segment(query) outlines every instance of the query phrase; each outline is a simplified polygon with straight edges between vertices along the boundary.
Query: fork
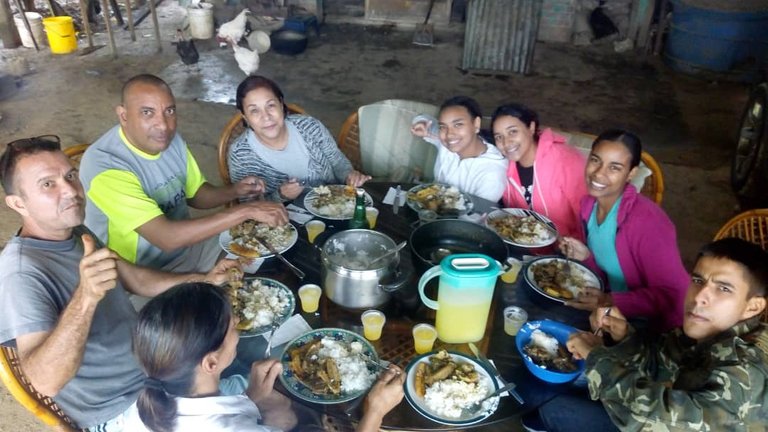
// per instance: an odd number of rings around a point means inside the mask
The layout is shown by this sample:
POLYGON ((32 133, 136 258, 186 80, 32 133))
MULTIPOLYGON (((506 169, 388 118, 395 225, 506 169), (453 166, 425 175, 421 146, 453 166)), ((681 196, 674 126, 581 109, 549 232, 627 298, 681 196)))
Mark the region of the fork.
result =
POLYGON ((465 409, 469 413, 473 416, 479 413, 482 409, 482 405, 485 401, 494 397, 497 397, 502 394, 513 389, 516 387, 515 383, 509 383, 486 396, 482 399, 475 402, 465 409))
POLYGON ((264 357, 269 358, 271 354, 271 351, 273 339, 276 331, 279 327, 279 325, 273 323, 271 327, 271 331, 268 340, 266 348, 264 357))

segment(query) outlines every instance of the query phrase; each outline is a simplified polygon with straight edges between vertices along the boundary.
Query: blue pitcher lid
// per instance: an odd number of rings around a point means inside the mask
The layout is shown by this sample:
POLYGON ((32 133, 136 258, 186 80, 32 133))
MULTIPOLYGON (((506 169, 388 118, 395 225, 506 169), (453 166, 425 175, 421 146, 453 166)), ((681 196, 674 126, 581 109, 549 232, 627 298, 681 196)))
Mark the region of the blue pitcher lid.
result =
POLYGON ((488 277, 497 276, 501 269, 497 261, 486 255, 473 253, 471 254, 458 254, 450 255, 443 259, 440 265, 443 273, 453 276, 462 277, 488 277))

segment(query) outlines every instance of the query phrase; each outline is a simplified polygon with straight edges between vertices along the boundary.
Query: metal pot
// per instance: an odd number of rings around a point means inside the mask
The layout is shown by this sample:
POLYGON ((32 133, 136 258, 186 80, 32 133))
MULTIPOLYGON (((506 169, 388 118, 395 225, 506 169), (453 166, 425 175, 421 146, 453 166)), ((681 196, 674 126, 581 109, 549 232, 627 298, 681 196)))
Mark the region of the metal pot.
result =
POLYGON ((417 227, 411 234, 410 242, 414 264, 417 269, 423 272, 435 265, 439 265, 443 258, 451 254, 466 253, 477 253, 486 255, 500 262, 504 262, 507 257, 507 249, 503 240, 493 231, 481 225, 466 221, 454 219, 441 219, 417 227))
POLYGON ((337 233, 328 238, 321 250, 322 267, 320 276, 326 297, 342 307, 354 309, 374 308, 388 301, 391 293, 404 285, 408 279, 398 271, 400 256, 396 253, 371 265, 370 262, 397 246, 393 240, 380 232, 362 229, 353 229, 337 233))

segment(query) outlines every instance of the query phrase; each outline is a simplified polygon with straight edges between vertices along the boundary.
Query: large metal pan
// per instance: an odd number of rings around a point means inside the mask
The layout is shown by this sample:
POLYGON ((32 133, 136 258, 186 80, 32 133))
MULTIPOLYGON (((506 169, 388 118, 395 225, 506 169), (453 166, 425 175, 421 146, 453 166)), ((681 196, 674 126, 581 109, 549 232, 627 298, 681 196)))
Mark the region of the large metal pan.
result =
POLYGON ((503 240, 493 231, 483 226, 471 222, 454 219, 443 219, 424 224, 416 228, 410 236, 410 244, 415 267, 422 272, 438 264, 447 255, 459 253, 480 253, 488 256, 500 262, 505 262, 507 255, 507 249, 503 240))

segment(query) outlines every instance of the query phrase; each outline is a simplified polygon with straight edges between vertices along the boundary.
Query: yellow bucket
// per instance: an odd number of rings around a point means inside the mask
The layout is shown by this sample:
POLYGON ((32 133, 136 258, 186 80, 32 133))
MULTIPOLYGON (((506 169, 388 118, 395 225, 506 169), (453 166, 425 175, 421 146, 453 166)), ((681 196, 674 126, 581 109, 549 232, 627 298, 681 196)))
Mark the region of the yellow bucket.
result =
POLYGON ((43 19, 43 23, 49 43, 50 49, 53 54, 67 54, 77 50, 77 43, 73 21, 72 17, 66 16, 56 16, 54 17, 48 17, 43 19))

